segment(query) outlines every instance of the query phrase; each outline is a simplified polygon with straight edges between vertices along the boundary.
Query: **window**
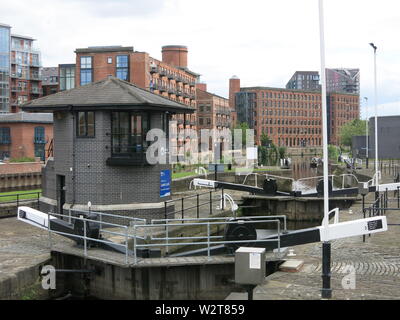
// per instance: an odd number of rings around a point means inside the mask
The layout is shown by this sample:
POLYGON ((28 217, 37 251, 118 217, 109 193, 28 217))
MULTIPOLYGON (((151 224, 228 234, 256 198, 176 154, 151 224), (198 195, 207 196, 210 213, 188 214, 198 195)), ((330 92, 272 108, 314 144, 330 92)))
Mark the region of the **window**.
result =
POLYGON ((81 85, 85 85, 92 82, 92 70, 93 72, 92 65, 92 57, 88 56, 84 56, 82 57, 81 58, 81 62, 80 79, 80 83, 81 85))
POLYGON ((4 127, 0 128, 0 144, 11 144, 10 129, 9 127, 4 127))
POLYGON ((77 136, 80 137, 94 137, 95 135, 95 117, 94 112, 78 112, 77 121, 77 136))
POLYGON ((75 67, 61 67, 60 70, 60 91, 69 90, 74 88, 75 84, 75 67))
POLYGON ((129 157, 133 154, 142 153, 147 150, 147 145, 146 136, 150 126, 148 114, 144 113, 122 112, 112 112, 112 155, 125 156, 129 157))
POLYGON ((46 143, 45 134, 45 128, 40 126, 34 128, 34 143, 37 144, 44 144, 46 143))
POLYGON ((128 81, 128 56, 117 56, 116 59, 116 77, 122 80, 128 81))

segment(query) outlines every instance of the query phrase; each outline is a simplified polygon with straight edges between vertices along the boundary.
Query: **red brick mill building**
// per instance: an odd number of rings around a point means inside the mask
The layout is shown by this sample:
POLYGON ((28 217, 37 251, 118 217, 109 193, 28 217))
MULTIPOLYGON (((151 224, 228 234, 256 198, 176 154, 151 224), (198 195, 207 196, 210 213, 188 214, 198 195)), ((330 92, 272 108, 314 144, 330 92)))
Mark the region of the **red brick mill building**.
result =
MULTIPOLYGON (((238 122, 247 122, 250 128, 254 128, 256 143, 261 144, 261 136, 266 133, 276 146, 296 147, 322 147, 322 114, 321 93, 317 91, 296 90, 280 88, 264 87, 247 87, 238 89, 238 79, 234 79, 236 86, 231 86, 236 92, 231 92, 230 96, 232 100, 235 93, 235 107, 238 117, 238 122)), ((345 123, 359 118, 359 94, 354 94, 333 92, 328 94, 327 100, 328 126, 328 140, 330 144, 340 144, 339 130, 345 123)))

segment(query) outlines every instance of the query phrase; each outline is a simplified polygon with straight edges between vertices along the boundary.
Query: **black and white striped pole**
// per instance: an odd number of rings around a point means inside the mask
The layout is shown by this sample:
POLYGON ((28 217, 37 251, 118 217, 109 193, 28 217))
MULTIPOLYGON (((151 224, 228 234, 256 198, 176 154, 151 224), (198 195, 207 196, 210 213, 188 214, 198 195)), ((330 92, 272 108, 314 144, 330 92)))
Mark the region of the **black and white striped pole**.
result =
MULTIPOLYGON (((322 96, 321 94, 322 110, 323 152, 323 169, 324 201, 324 220, 323 218, 324 239, 329 239, 328 231, 329 232, 328 224, 329 226, 329 203, 328 170, 329 165, 328 152, 328 134, 327 111, 326 85, 325 62, 324 28, 324 23, 323 0, 319 0, 319 15, 320 37, 321 76, 321 80, 322 96)), ((322 285, 321 298, 327 299, 332 297, 331 280, 331 244, 329 240, 324 240, 322 247, 322 285)))

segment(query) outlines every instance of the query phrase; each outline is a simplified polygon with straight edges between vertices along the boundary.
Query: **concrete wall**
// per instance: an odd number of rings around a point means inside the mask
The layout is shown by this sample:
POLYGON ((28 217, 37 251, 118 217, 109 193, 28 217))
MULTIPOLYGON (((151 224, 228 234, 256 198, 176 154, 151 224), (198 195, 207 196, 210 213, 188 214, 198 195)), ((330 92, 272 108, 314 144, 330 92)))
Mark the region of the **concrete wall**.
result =
POLYGON ((83 258, 52 252, 53 262, 56 268, 71 269, 95 269, 97 272, 84 282, 82 276, 77 274, 62 279, 61 273, 57 278, 57 285, 64 284, 64 290, 70 290, 77 295, 85 293, 100 299, 123 299, 146 300, 196 300, 201 299, 206 300, 223 299, 237 287, 228 281, 234 279, 234 263, 229 263, 179 266, 145 267, 125 267, 89 260, 84 264, 83 258))

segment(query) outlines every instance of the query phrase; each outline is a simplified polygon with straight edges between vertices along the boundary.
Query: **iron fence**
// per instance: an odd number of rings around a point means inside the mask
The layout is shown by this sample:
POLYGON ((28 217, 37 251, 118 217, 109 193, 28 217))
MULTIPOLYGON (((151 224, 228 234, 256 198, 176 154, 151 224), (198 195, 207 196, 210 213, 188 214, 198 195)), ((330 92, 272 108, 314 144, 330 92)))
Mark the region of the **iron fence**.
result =
POLYGON ((39 192, 34 192, 20 193, 5 195, 0 195, 0 218, 4 218, 17 215, 17 209, 20 205, 29 204, 39 210, 39 200, 41 195, 41 191, 37 191, 39 192))

